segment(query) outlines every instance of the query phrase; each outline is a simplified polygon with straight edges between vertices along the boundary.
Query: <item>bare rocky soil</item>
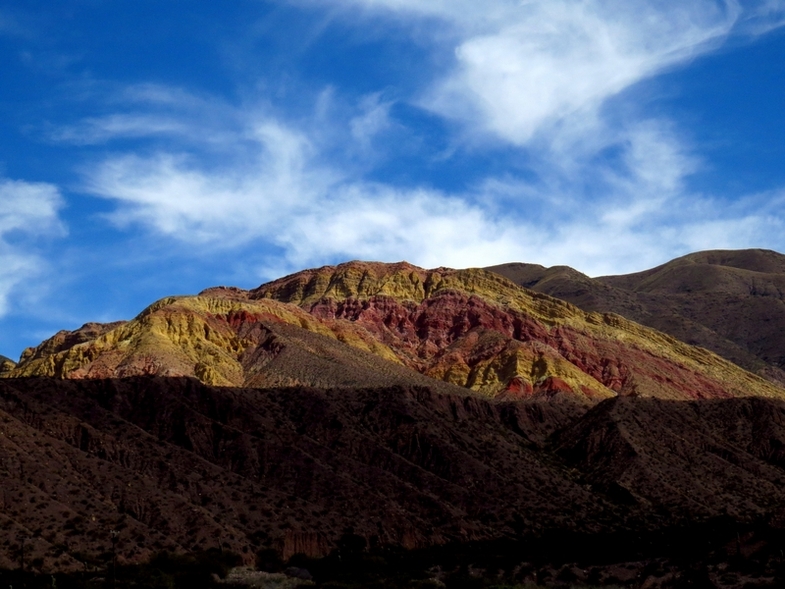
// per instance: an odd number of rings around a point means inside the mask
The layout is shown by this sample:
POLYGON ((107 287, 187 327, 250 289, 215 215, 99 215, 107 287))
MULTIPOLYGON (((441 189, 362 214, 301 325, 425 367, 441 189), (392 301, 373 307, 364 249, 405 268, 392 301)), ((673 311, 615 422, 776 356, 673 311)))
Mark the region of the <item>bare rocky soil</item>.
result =
POLYGON ((591 278, 565 265, 548 268, 533 264, 513 263, 487 268, 527 288, 565 300, 587 311, 612 312, 671 335, 682 341, 707 348, 744 368, 780 384, 785 383, 785 255, 769 250, 700 251, 671 261, 661 266, 635 274, 591 278))
MULTIPOLYGON (((775 558, 785 522, 785 402, 753 398, 684 402, 629 397, 607 400, 590 409, 565 396, 537 401, 494 401, 472 394, 439 393, 423 387, 319 389, 308 388, 248 389, 210 387, 188 378, 141 377, 109 380, 6 379, 0 382, 0 530, 0 567, 17 567, 23 547, 27 566, 37 571, 80 570, 105 562, 112 549, 110 530, 118 531, 116 547, 119 562, 137 562, 163 550, 182 552, 215 549, 237 552, 248 565, 266 548, 287 559, 298 553, 317 558, 334 552, 349 530, 370 550, 513 542, 518 565, 536 548, 543 554, 534 582, 570 576, 554 566, 580 562, 584 569, 629 561, 636 574, 656 561, 667 576, 681 530, 693 530, 709 575, 721 575, 720 565, 735 554, 763 555, 755 574, 778 574, 775 558)), ((628 581, 603 569, 597 575, 628 581)))

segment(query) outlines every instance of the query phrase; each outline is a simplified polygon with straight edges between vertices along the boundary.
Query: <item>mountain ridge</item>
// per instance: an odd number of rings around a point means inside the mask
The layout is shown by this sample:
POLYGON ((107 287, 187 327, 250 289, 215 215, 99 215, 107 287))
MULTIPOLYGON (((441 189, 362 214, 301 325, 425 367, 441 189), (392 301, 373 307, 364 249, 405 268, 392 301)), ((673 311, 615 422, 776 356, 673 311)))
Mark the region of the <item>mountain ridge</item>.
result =
POLYGON ((18 555, 18 537, 27 537, 27 556, 38 570, 81 570, 87 562, 99 564, 110 543, 109 530, 118 530, 117 554, 121 562, 137 562, 158 551, 232 550, 251 563, 258 551, 273 549, 286 559, 298 552, 317 557, 336 549, 347 528, 375 545, 411 548, 489 540, 531 539, 568 531, 585 535, 615 533, 640 534, 724 517, 739 523, 765 521, 775 529, 785 528, 785 401, 759 398, 676 401, 620 396, 574 414, 560 413, 557 400, 500 401, 473 394, 441 393, 422 387, 316 389, 302 387, 259 389, 207 386, 195 379, 147 376, 105 380, 30 378, 0 380, 0 467, 4 482, 0 506, 0 566, 10 567, 18 555))
POLYGON ((488 268, 509 278, 519 285, 569 301, 587 311, 615 312, 637 322, 670 334, 680 340, 709 349, 731 361, 780 385, 785 384, 785 296, 785 257, 773 250, 715 250, 690 254, 645 271, 627 275, 590 278, 571 268, 559 266, 547 269, 541 266, 517 263, 505 264, 488 268))
MULTIPOLYGON (((31 567, 38 571, 81 570, 88 565, 106 567, 114 529, 119 562, 139 562, 158 552, 233 551, 248 565, 271 550, 281 557, 339 555, 347 534, 381 551, 496 542, 538 546, 544 542, 555 555, 563 538, 599 545, 590 552, 602 561, 602 539, 614 537, 616 549, 632 541, 641 562, 630 566, 621 586, 667 586, 669 576, 647 542, 693 530, 704 543, 719 528, 724 537, 709 556, 714 586, 739 589, 722 557, 750 578, 742 553, 765 549, 768 560, 752 578, 776 574, 785 513, 785 390, 715 355, 615 314, 583 311, 577 305, 525 288, 487 270, 421 269, 406 263, 352 262, 295 273, 251 290, 214 286, 194 296, 166 297, 146 307, 132 320, 62 331, 22 354, 19 362, 0 362, 0 382, 0 567, 14 566, 23 542, 31 567)), ((707 255, 625 280, 623 288, 591 279, 567 267, 510 266, 524 282, 587 297, 610 293, 643 314, 648 300, 716 291, 718 282, 706 273, 689 281, 681 268, 703 268, 705 259, 777 270, 777 256, 707 255)), ((765 271, 720 268, 724 289, 770 302, 778 300, 765 271)), ((669 547, 678 561, 684 543, 669 547)))
POLYGON ((706 351, 612 314, 588 313, 565 301, 525 289, 494 273, 480 269, 422 269, 404 262, 394 264, 351 262, 295 273, 249 291, 224 287, 209 288, 196 296, 167 297, 149 306, 131 321, 104 326, 89 324, 74 332, 60 334, 25 352, 17 365, 0 373, 4 377, 41 375, 74 378, 104 378, 148 374, 196 377, 208 384, 228 386, 348 386, 404 384, 404 369, 447 384, 433 386, 460 386, 492 396, 571 395, 589 404, 621 394, 681 398, 721 397, 757 395, 781 398, 785 391, 706 351), (398 380, 378 379, 378 375, 396 373, 398 380))

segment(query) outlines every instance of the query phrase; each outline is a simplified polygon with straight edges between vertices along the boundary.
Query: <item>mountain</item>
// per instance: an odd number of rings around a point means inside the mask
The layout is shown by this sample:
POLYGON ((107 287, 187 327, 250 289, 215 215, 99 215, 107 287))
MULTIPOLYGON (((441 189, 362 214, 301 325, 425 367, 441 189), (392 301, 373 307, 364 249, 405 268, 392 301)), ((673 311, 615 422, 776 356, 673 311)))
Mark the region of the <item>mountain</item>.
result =
POLYGON ((72 569, 100 559, 110 544, 109 530, 120 530, 117 550, 123 560, 138 560, 160 550, 183 551, 222 548, 233 550, 251 562, 259 549, 276 549, 286 558, 298 552, 319 556, 334 548, 346 529, 381 543, 414 547, 457 541, 490 539, 513 535, 515 525, 536 533, 553 526, 569 529, 580 524, 573 514, 580 511, 582 529, 599 530, 629 518, 618 507, 586 490, 572 474, 532 442, 564 418, 551 406, 499 406, 480 396, 439 393, 427 388, 258 389, 209 387, 194 379, 145 377, 106 380, 37 378, 0 380, 0 475, 3 479, 0 515, 0 567, 12 566, 20 551, 20 538, 26 537, 27 558, 39 569, 72 569))
POLYGON ((4 371, 12 370, 16 365, 12 360, 0 354, 0 373, 4 371))
POLYGON ((345 331, 334 331, 296 307, 272 301, 248 301, 238 290, 218 288, 209 296, 165 298, 145 309, 132 321, 103 324, 90 323, 72 332, 62 331, 38 346, 25 351, 18 364, 0 375, 8 377, 31 376, 54 376, 60 378, 121 378, 139 375, 192 376, 208 384, 223 386, 284 386, 304 384, 320 387, 340 386, 359 387, 363 386, 428 385, 447 390, 458 388, 434 381, 399 365, 393 354, 374 341, 358 340, 353 348, 341 341, 355 335, 350 325, 345 331))
POLYGON ((588 404, 623 394, 675 399, 743 397, 751 395, 783 398, 785 390, 744 371, 708 351, 691 346, 613 314, 588 313, 555 298, 524 289, 486 270, 421 269, 406 263, 391 264, 352 262, 297 273, 248 291, 222 287, 209 289, 193 297, 168 297, 150 306, 131 321, 105 325, 89 324, 73 332, 61 332, 40 345, 25 351, 17 365, 0 373, 4 377, 114 378, 145 374, 195 377, 207 384, 225 386, 428 386, 446 391, 458 387, 511 398, 567 396, 588 404))
MULTIPOLYGON (((596 558, 608 565, 610 554, 635 553, 636 565, 607 574, 643 586, 645 576, 667 579, 661 548, 678 560, 686 543, 711 544, 712 586, 731 587, 726 544, 735 540, 734 572, 755 583, 785 570, 779 547, 785 525, 785 390, 717 355, 615 314, 594 312, 519 285, 489 270, 423 269, 407 264, 352 262, 297 273, 249 290, 216 286, 194 296, 166 297, 132 319, 62 331, 0 368, 0 568, 14 566, 23 554, 34 571, 77 570, 111 561, 113 529, 120 562, 138 562, 160 551, 197 552, 218 548, 238 553, 246 564, 270 549, 285 559, 299 553, 317 558, 342 548, 349 537, 373 547, 445 547, 509 546, 516 559, 509 571, 540 568, 531 581, 539 584, 544 565, 520 559, 596 558), (765 562, 751 578, 741 552, 765 551, 765 562)), ((570 269, 516 265, 505 267, 519 281, 600 302, 602 293, 619 307, 645 314, 643 302, 696 294, 696 300, 713 301, 722 275, 727 296, 756 297, 777 307, 776 280, 767 283, 756 274, 777 275, 776 256, 703 255, 644 275, 590 279, 570 269), (717 275, 693 276, 703 266, 718 266, 717 275), (742 294, 752 275, 756 294, 742 294)), ((586 566, 551 571, 555 583, 588 576, 586 566)), ((748 320, 747 333, 756 332, 756 314, 727 321, 748 320)))
POLYGON ((634 399, 617 398, 606 401, 554 435, 551 442, 556 452, 585 475, 592 488, 610 493, 635 505, 644 505, 670 517, 700 519, 721 513, 737 518, 742 514, 773 517, 785 523, 785 452, 785 403, 755 398, 699 401, 687 404, 642 398, 634 399))
POLYGON ((512 263, 488 268, 522 286, 568 301, 586 311, 615 313, 668 334, 682 341, 709 349, 740 366, 776 383, 785 384, 785 256, 769 250, 698 251, 647 271, 626 275, 590 278, 571 268, 560 266, 549 268, 531 264, 512 263))
POLYGON ((74 570, 105 565, 112 556, 111 530, 118 532, 116 547, 119 562, 138 561, 160 551, 232 550, 251 563, 258 552, 273 549, 286 559, 297 553, 320 557, 337 548, 348 530, 372 546, 424 547, 485 541, 551 543, 550 556, 606 561, 601 548, 612 534, 638 542, 647 559, 658 556, 646 543, 649 536, 726 518, 732 527, 761 521, 774 532, 785 527, 785 401, 759 398, 677 401, 632 397, 609 398, 585 412, 572 412, 554 399, 495 401, 475 393, 442 393, 420 387, 315 389, 302 387, 256 389, 208 386, 190 378, 56 379, 37 377, 0 380, 0 527, 0 568, 18 564, 23 542, 27 567, 40 571, 74 570))

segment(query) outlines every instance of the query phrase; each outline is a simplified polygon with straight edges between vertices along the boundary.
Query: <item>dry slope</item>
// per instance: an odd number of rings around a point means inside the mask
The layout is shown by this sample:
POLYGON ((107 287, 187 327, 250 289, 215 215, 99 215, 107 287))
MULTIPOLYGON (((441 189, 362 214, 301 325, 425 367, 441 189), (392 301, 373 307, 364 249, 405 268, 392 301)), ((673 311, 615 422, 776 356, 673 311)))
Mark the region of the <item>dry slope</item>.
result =
POLYGON ((102 378, 150 374, 162 376, 193 376, 208 384, 239 386, 309 385, 314 386, 378 386, 405 384, 468 388, 492 396, 511 398, 567 396, 590 403, 619 395, 648 396, 672 399, 725 398, 751 395, 782 398, 784 390, 703 349, 694 347, 613 314, 587 313, 570 304, 523 288, 486 270, 421 269, 405 263, 391 264, 353 262, 300 272, 249 291, 230 288, 211 288, 195 297, 172 297, 156 302, 132 321, 102 326, 90 324, 77 331, 62 333, 23 354, 17 366, 6 365, 0 376, 52 376, 70 378, 102 378))
POLYGON ((512 263, 488 268, 522 286, 566 300, 587 311, 613 312, 671 335, 682 341, 707 348, 744 368, 780 384, 785 384, 785 256, 769 250, 700 251, 674 260, 656 268, 635 274, 592 278, 565 266, 546 268, 532 264, 512 263))

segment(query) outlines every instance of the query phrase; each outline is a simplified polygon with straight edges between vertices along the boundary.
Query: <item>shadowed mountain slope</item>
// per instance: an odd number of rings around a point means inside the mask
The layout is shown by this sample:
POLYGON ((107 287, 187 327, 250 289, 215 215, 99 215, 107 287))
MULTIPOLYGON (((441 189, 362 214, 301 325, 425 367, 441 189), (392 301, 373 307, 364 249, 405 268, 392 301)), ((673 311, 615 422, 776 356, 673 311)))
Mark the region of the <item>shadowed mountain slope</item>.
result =
POLYGON ((592 279, 570 268, 561 266, 550 268, 529 264, 506 264, 489 268, 522 286, 566 300, 587 311, 618 313, 632 320, 669 334, 685 342, 707 348, 745 368, 778 383, 785 383, 785 256, 769 250, 699 251, 650 270, 633 274, 592 279))
POLYGON ((441 394, 424 388, 358 389, 249 389, 208 387, 193 379, 140 377, 114 380, 7 379, 0 381, 0 472, 3 482, 0 515, 0 567, 14 562, 20 536, 27 537, 28 559, 43 559, 42 567, 59 569, 79 567, 79 559, 94 559, 107 550, 110 529, 121 530, 117 548, 123 559, 139 560, 153 551, 225 548, 238 552, 249 562, 261 548, 274 548, 287 557, 296 552, 318 555, 331 550, 347 527, 376 542, 413 547, 457 541, 503 537, 513 534, 513 519, 532 534, 549 527, 571 529, 579 523, 572 513, 581 512, 581 526, 596 531, 629 519, 612 504, 586 490, 526 435, 554 425, 548 416, 554 405, 503 407, 477 396, 441 394))
POLYGON ((448 542, 500 539, 535 539, 544 533, 579 532, 588 539, 592 534, 645 532, 724 515, 740 522, 764 519, 774 526, 782 526, 785 482, 785 403, 768 399, 731 399, 685 402, 638 398, 609 399, 579 417, 552 400, 499 402, 476 395, 441 394, 425 388, 351 389, 251 389, 210 387, 190 378, 139 377, 115 380, 7 379, 0 381, 0 472, 3 482, 0 509, 0 566, 12 566, 24 537, 28 562, 37 570, 82 569, 82 562, 105 562, 111 546, 109 530, 119 530, 117 549, 120 560, 137 561, 159 550, 185 551, 218 548, 236 551, 251 563, 256 552, 270 547, 286 557, 299 552, 319 556, 335 548, 348 527, 371 544, 423 547, 448 542))
POLYGON ((0 373, 7 378, 38 375, 72 378, 100 378, 152 374, 162 376, 193 376, 208 384, 239 386, 305 385, 322 387, 351 386, 429 385, 445 390, 458 386, 508 398, 570 396, 589 404, 622 394, 678 399, 735 397, 753 395, 783 398, 785 391, 708 352, 612 314, 587 313, 570 304, 519 287, 496 274, 482 270, 421 269, 405 263, 391 264, 353 262, 300 272, 249 291, 229 288, 211 288, 194 297, 169 297, 150 306, 132 321, 102 326, 90 324, 73 333, 62 332, 37 347, 26 350, 18 365, 0 373))
POLYGON ((733 517, 771 517, 785 524, 785 402, 751 398, 747 399, 708 400, 687 403, 663 401, 656 399, 631 399, 617 398, 601 403, 572 424, 558 432, 551 440, 555 451, 583 473, 594 489, 638 505, 644 505, 667 518, 685 519, 723 514, 733 517))

